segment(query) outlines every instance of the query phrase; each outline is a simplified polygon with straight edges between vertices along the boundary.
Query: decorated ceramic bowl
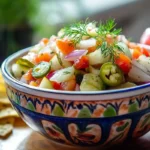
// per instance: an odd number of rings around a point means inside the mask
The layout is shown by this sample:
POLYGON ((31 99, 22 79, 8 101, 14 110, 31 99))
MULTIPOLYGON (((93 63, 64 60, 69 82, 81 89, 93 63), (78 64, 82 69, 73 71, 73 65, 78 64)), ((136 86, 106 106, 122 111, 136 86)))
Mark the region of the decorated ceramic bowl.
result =
POLYGON ((130 88, 116 90, 112 90, 93 92, 80 92, 76 91, 72 92, 51 90, 42 89, 30 86, 20 82, 14 78, 11 74, 11 66, 17 58, 23 55, 28 52, 28 49, 25 49, 14 54, 9 57, 3 62, 2 67, 2 72, 6 83, 7 93, 10 100, 12 104, 16 110, 22 118, 33 130, 37 131, 48 138, 57 142, 62 143, 67 145, 80 146, 104 146, 102 147, 113 145, 133 138, 137 138, 147 133, 150 129, 150 84, 146 84, 130 88))

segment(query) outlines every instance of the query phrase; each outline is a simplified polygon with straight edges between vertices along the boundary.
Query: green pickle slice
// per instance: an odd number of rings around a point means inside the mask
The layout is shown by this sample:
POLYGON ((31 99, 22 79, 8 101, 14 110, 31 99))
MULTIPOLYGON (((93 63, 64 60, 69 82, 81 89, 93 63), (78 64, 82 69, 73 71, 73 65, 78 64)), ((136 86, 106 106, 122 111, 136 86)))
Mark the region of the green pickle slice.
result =
POLYGON ((80 85, 80 90, 83 91, 95 91, 104 90, 105 88, 105 86, 103 82, 99 76, 91 73, 88 73, 84 75, 83 78, 83 79, 80 85))
POLYGON ((100 72, 100 76, 102 80, 106 85, 111 86, 117 86, 121 84, 121 82, 122 84, 124 80, 124 76, 120 68, 115 64, 111 62, 110 62, 103 64, 101 67, 100 72))
POLYGON ((46 62, 42 62, 40 63, 36 66, 33 68, 32 72, 32 76, 36 78, 42 78, 43 77, 50 71, 51 67, 50 63, 46 62))
POLYGON ((33 68, 34 66, 35 65, 28 60, 23 58, 19 58, 16 63, 18 64, 29 68, 33 68))

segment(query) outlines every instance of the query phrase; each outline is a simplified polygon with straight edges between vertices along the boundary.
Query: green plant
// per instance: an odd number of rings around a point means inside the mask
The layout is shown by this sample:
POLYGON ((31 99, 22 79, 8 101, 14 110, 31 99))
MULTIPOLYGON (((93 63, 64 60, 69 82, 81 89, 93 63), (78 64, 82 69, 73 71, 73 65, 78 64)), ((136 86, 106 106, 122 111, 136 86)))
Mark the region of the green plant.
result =
POLYGON ((37 15, 40 2, 40 0, 0 0, 0 32, 1 40, 0 39, 1 50, 2 54, 1 52, 0 60, 2 60, 7 56, 13 53, 18 50, 26 47, 30 45, 31 45, 33 32, 34 30, 34 26, 32 25, 32 21, 36 15, 37 15))
POLYGON ((36 14, 39 2, 39 0, 0 0, 0 25, 4 27, 5 28, 15 28, 19 26, 19 25, 28 24, 30 21, 36 14))

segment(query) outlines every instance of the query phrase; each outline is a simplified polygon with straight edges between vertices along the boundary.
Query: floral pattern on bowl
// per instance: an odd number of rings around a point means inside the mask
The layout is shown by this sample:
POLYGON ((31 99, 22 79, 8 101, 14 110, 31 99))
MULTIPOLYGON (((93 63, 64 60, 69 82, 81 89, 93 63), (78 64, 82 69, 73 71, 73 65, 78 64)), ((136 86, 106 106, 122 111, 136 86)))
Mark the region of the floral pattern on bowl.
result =
POLYGON ((10 98, 21 106, 30 110, 44 114, 55 116, 73 118, 90 118, 109 117, 118 116, 143 110, 149 108, 150 104, 150 93, 147 93, 127 98, 117 99, 112 100, 90 101, 84 101, 78 100, 74 101, 68 100, 60 100, 48 98, 45 98, 33 95, 18 91, 11 87, 7 85, 7 93, 9 97, 10 98))
POLYGON ((60 142, 61 143, 68 143, 69 145, 69 142, 64 135, 64 132, 60 129, 62 128, 60 128, 56 125, 55 124, 55 123, 45 120, 40 121, 42 122, 43 127, 45 131, 48 135, 49 137, 55 140, 60 142))
POLYGON ((148 113, 144 115, 140 118, 140 120, 135 129, 133 135, 133 137, 139 137, 143 135, 149 131, 150 129, 150 113, 148 113))
POLYGON ((113 123, 115 124, 112 124, 109 136, 105 144, 103 145, 109 144, 107 145, 112 145, 116 143, 120 143, 125 140, 128 134, 129 130, 131 126, 131 119, 125 119, 127 120, 123 120, 113 123))
POLYGON ((74 146, 78 145, 79 146, 96 146, 105 147, 113 145, 124 142, 124 141, 132 138, 132 137, 136 138, 142 135, 150 130, 150 121, 147 121, 150 116, 150 109, 147 109, 133 113, 120 116, 111 117, 103 118, 77 118, 59 117, 42 114, 32 111, 23 107, 19 105, 15 102, 10 99, 13 105, 20 115, 29 126, 35 130, 41 133, 50 139, 55 141, 61 143, 74 146), (142 131, 138 129, 140 128, 142 124, 142 131), (137 126, 136 129, 133 127, 137 126))
POLYGON ((81 129, 79 128, 81 127, 73 123, 71 123, 70 125, 69 123, 68 130, 69 132, 71 137, 75 144, 76 143, 88 143, 86 144, 98 143, 100 141, 101 137, 101 127, 98 125, 94 124, 90 124, 87 126, 81 129))

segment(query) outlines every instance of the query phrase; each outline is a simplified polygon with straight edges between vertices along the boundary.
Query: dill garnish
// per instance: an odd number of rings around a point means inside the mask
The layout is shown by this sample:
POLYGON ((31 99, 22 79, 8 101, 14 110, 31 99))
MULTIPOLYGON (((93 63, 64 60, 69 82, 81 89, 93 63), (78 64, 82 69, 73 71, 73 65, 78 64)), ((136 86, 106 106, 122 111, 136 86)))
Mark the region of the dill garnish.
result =
POLYGON ((63 28, 63 31, 62 38, 66 36, 67 37, 71 39, 74 43, 79 43, 82 38, 82 37, 86 36, 90 38, 90 37, 94 38, 98 40, 101 39, 103 41, 106 36, 109 35, 115 36, 119 34, 120 34, 121 30, 122 29, 115 29, 116 24, 115 23, 114 19, 110 19, 105 22, 107 23, 104 23, 100 22, 98 26, 96 21, 90 22, 86 20, 84 24, 83 22, 74 23, 70 25, 63 28), (95 32, 96 32, 96 35, 93 35, 93 36, 87 32, 87 29, 89 24, 93 24, 95 26, 97 25, 95 32))
POLYGON ((116 57, 118 57, 119 52, 120 52, 124 53, 123 48, 124 47, 119 47, 116 43, 112 44, 108 44, 107 42, 103 42, 101 46, 100 45, 101 51, 104 57, 106 57, 110 56, 110 61, 111 59, 113 63, 114 62, 116 57))
POLYGON ((88 24, 87 22, 83 23, 79 22, 77 23, 75 23, 68 26, 63 29, 63 33, 62 37, 65 37, 66 36, 70 38, 75 44, 79 43, 83 36, 89 36, 89 35, 86 30, 86 28, 88 24))
POLYGON ((102 53, 106 58, 109 54, 113 62, 115 57, 116 56, 118 51, 123 52, 121 48, 120 47, 118 48, 116 44, 117 40, 116 39, 117 35, 119 35, 121 31, 121 29, 116 29, 116 24, 114 20, 115 19, 109 19, 104 23, 100 22, 99 25, 96 21, 90 22, 86 20, 84 23, 82 22, 75 23, 68 26, 64 28, 63 29, 63 33, 62 38, 67 37, 76 45, 78 43, 84 38, 82 37, 94 38, 96 39, 98 44, 98 48, 101 48, 102 53), (93 27, 95 27, 95 34, 89 34, 89 31, 88 33, 87 29, 89 25, 89 24, 93 24, 93 27), (106 41, 108 36, 112 38, 113 40, 114 41, 110 43, 106 41))

